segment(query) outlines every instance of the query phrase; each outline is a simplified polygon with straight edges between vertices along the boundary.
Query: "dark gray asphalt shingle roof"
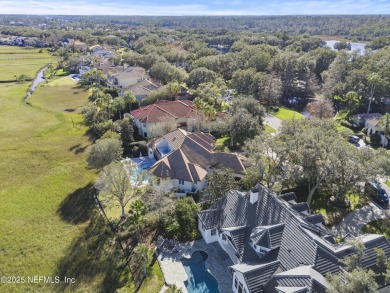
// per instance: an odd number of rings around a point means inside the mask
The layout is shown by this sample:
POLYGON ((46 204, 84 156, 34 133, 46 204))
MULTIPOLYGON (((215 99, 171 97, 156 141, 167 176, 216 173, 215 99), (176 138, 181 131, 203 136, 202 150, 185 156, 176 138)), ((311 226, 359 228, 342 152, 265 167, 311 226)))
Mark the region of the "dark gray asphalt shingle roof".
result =
MULTIPOLYGON (((329 241, 331 237, 325 228, 320 228, 313 224, 321 218, 317 215, 307 216, 300 213, 303 208, 308 209, 307 204, 292 205, 282 198, 277 196, 274 192, 262 186, 258 185, 259 194, 257 202, 253 204, 250 203, 250 195, 235 191, 230 191, 215 204, 211 207, 212 215, 204 212, 199 213, 199 218, 209 223, 205 226, 215 227, 221 230, 236 227, 242 227, 233 232, 233 241, 244 263, 261 264, 273 261, 277 259, 280 263, 280 269, 289 270, 305 265, 310 265, 322 275, 339 272, 342 260, 353 252, 349 245, 343 244, 335 244, 329 241), (269 252, 261 258, 249 244, 249 241, 265 244, 275 247, 280 245, 280 247, 269 252), (269 234, 270 230, 265 228, 273 225, 274 232, 269 234), (221 211, 216 214, 215 210, 221 211)), ((383 236, 369 235, 362 238, 366 244, 366 250, 362 263, 365 268, 375 264, 376 260, 375 247, 379 247, 383 249, 388 257, 390 257, 390 245, 383 236)), ((290 286, 297 287, 309 285, 306 281, 298 280, 290 283, 280 284, 278 286, 290 286)), ((259 280, 257 285, 254 280, 251 286, 259 286, 263 283, 259 280)), ((310 288, 316 285, 310 281, 310 288)), ((250 291, 254 293, 263 291, 250 291)))
POLYGON ((320 214, 314 214, 312 215, 307 216, 306 215, 305 220, 313 224, 317 224, 325 222, 324 221, 324 219, 322 215, 320 214))
POLYGON ((287 193, 279 195, 279 199, 280 198, 286 201, 290 201, 294 200, 294 202, 297 198, 294 192, 290 192, 288 193, 287 193))

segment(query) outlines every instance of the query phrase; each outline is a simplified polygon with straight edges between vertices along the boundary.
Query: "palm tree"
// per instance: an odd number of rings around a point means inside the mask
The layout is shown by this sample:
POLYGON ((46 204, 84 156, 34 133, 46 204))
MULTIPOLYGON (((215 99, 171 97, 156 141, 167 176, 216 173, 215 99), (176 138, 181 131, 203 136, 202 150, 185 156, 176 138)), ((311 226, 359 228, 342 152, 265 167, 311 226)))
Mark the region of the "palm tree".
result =
POLYGON ((125 107, 125 102, 123 98, 118 97, 113 100, 113 106, 115 109, 115 110, 119 112, 119 116, 120 120, 122 120, 121 109, 122 111, 125 107))
POLYGON ((149 265, 151 261, 151 252, 149 247, 145 244, 138 244, 136 248, 135 247, 133 256, 135 260, 135 262, 141 266, 143 271, 143 277, 146 277, 147 275, 147 268, 149 265))
POLYGON ((147 211, 147 208, 143 201, 139 200, 134 201, 131 206, 129 211, 130 217, 130 222, 134 225, 136 229, 138 242, 141 242, 141 227, 145 219, 145 215, 147 211))
POLYGON ((89 100, 93 101, 97 101, 95 100, 101 98, 104 96, 104 92, 100 89, 96 87, 93 87, 90 89, 89 100))
POLYGON ((104 102, 105 100, 104 106, 105 104, 105 109, 107 110, 108 120, 112 119, 111 118, 111 114, 116 110, 113 103, 113 99, 111 95, 109 94, 105 94, 104 97, 104 102))
POLYGON ((136 103, 137 101, 137 100, 134 95, 131 91, 127 92, 126 92, 123 97, 124 102, 128 105, 129 113, 131 112, 131 105, 132 103, 136 103))
POLYGON ((212 106, 207 104, 204 108, 203 111, 206 117, 208 122, 210 123, 209 126, 209 134, 211 131, 211 120, 212 122, 215 118, 217 113, 216 109, 212 106))
POLYGON ((198 97, 194 99, 193 102, 194 105, 197 109, 202 110, 205 106, 205 104, 203 100, 198 97))

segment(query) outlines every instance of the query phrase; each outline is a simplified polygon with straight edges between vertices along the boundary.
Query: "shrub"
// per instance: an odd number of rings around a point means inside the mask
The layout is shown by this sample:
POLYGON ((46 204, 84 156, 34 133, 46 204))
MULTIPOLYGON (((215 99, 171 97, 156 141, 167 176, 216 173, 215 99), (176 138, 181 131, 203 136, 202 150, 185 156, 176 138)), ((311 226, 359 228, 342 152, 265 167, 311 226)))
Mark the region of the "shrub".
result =
POLYGON ((118 139, 112 138, 104 138, 96 141, 92 147, 89 153, 87 160, 89 167, 99 169, 104 167, 112 162, 120 159, 122 155, 123 151, 121 143, 118 139))
POLYGON ((341 120, 340 123, 341 125, 349 128, 353 128, 353 125, 349 122, 346 120, 341 120))

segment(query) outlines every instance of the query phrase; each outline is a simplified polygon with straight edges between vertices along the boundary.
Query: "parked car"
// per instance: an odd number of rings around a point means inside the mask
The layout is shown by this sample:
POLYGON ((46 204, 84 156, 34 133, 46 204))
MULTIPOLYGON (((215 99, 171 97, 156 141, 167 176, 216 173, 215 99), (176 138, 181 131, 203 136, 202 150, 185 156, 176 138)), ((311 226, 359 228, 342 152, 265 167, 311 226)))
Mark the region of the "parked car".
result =
POLYGON ((379 203, 382 204, 388 205, 389 201, 389 198, 386 192, 381 186, 379 182, 367 181, 365 185, 365 193, 370 196, 379 203))
POLYGON ((353 143, 359 143, 360 139, 358 136, 354 135, 350 135, 349 137, 349 141, 353 143))

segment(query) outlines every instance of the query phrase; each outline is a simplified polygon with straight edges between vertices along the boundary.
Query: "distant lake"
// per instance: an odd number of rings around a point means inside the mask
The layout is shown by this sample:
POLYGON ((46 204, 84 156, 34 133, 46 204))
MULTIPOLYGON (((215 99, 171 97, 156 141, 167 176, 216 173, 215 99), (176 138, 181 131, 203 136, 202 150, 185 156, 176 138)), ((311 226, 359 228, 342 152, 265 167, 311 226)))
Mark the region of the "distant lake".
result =
MULTIPOLYGON (((365 50, 365 43, 355 43, 351 42, 351 48, 350 52, 360 49, 360 54, 364 54, 365 50)), ((327 46, 334 50, 334 47, 333 47, 336 42, 339 42, 335 40, 328 40, 330 41, 325 41, 327 46)))

